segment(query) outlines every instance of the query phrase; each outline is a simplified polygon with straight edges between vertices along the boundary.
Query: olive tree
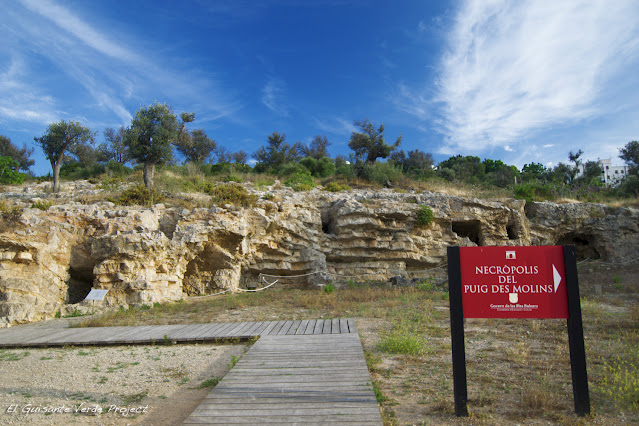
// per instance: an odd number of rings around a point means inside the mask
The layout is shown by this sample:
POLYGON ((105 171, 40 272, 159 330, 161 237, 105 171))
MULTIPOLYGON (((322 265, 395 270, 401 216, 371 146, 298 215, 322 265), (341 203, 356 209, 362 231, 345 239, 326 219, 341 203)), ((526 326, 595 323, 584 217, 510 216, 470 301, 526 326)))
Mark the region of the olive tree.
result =
POLYGON ((193 120, 193 114, 181 113, 182 122, 180 123, 168 104, 155 103, 149 106, 139 109, 136 113, 129 128, 126 133, 125 144, 132 159, 144 165, 143 172, 144 183, 146 188, 152 188, 155 166, 170 161, 172 157, 173 144, 185 133, 185 123, 193 120))
POLYGON ((361 132, 353 132, 348 145, 355 153, 356 157, 361 158, 365 158, 367 163, 371 164, 376 162, 376 158, 387 158, 400 144, 402 139, 401 134, 393 145, 388 145, 384 139, 384 125, 382 124, 376 129, 369 119, 359 121, 355 121, 354 124, 361 129, 361 132))
POLYGON ((190 132, 183 132, 182 136, 175 143, 177 149, 185 158, 187 162, 198 163, 204 163, 211 155, 217 147, 215 140, 209 138, 203 129, 197 129, 190 132))
POLYGON ((80 149, 81 146, 94 143, 94 133, 88 128, 83 126, 78 122, 68 121, 70 122, 60 121, 61 122, 52 123, 42 137, 35 137, 34 141, 40 145, 51 164, 53 173, 53 192, 59 192, 60 185, 59 180, 60 168, 65 157, 65 153, 68 151, 72 153, 80 149))

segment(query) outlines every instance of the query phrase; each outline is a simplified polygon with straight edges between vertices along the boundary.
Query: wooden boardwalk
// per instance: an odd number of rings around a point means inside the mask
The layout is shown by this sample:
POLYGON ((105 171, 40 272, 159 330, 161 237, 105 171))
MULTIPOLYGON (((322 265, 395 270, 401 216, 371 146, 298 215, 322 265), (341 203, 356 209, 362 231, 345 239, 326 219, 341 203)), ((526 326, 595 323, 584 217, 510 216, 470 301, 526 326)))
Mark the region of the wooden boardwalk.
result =
POLYGON ((47 328, 46 323, 41 326, 18 326, 0 330, 0 348, 43 347, 97 345, 148 344, 165 343, 184 343, 224 341, 234 339, 246 340, 255 337, 274 335, 307 335, 356 333, 354 319, 279 321, 169 325, 71 328, 47 328))
POLYGON ((187 419, 184 424, 316 424, 383 425, 354 319, 280 321, 122 327, 67 328, 62 325, 44 323, 0 329, 0 348, 48 347, 57 346, 144 344, 171 342, 184 343, 259 338, 256 342, 187 419))
POLYGON ((371 383, 358 333, 342 334, 302 335, 268 335, 260 338, 185 421, 185 425, 200 424, 313 424, 382 425, 382 419, 371 383))

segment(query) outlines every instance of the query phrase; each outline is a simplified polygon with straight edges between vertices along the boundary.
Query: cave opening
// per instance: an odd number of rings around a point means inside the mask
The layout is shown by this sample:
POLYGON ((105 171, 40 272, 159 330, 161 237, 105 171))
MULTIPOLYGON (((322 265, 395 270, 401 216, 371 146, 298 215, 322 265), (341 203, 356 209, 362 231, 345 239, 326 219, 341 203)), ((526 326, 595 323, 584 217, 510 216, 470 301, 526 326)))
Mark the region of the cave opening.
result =
POLYGON ((595 238, 591 235, 576 233, 568 233, 563 236, 557 241, 556 245, 575 245, 577 260, 596 259, 601 259, 601 254, 593 243, 595 238))
POLYGON ((66 303, 73 304, 83 301, 92 288, 94 279, 92 267, 90 271, 85 268, 79 268, 69 267, 69 273, 70 277, 67 286, 67 292, 66 303))
POLYGON ((455 234, 461 238, 468 238, 472 242, 480 246, 481 238, 481 228, 480 221, 476 220, 472 221, 456 221, 452 222, 452 230, 455 234))
POLYGON ((93 271, 95 266, 95 262, 91 255, 90 246, 86 244, 72 247, 69 268, 69 279, 67 283, 67 288, 66 303, 73 304, 83 301, 88 294, 92 289, 95 277, 93 271))
POLYGON ((335 234, 335 221, 334 212, 327 208, 322 210, 321 213, 322 230, 324 234, 333 235, 335 234))
POLYGON ((515 240, 519 239, 519 234, 515 226, 511 224, 510 224, 506 226, 506 230, 509 240, 515 240))

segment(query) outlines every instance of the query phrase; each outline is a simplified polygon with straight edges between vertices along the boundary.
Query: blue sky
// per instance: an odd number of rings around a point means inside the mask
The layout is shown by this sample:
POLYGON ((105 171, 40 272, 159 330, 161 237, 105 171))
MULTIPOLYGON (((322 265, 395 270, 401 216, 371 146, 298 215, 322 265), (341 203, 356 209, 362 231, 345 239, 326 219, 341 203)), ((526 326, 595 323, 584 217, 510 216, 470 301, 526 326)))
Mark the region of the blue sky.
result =
MULTIPOLYGON (((384 123, 389 142, 403 134, 402 149, 432 152, 438 162, 456 154, 475 155, 521 166, 533 161, 549 165, 566 160, 569 150, 584 149, 586 159, 609 158, 619 164, 618 149, 639 136, 639 4, 636 0, 546 1, 471 0, 467 1, 265 0, 155 1, 117 0, 0 0, 0 132, 20 146, 43 134, 51 121, 76 120, 98 132, 97 143, 102 142, 104 128, 127 125, 135 111, 156 101, 169 103, 176 112, 195 112, 196 120, 189 128, 200 128, 230 151, 255 152, 273 131, 287 134, 287 141, 308 143, 316 135, 327 135, 331 156, 351 153, 347 145, 355 120, 368 118, 374 123, 384 123)), ((51 165, 36 147, 34 173, 47 174, 51 165)))

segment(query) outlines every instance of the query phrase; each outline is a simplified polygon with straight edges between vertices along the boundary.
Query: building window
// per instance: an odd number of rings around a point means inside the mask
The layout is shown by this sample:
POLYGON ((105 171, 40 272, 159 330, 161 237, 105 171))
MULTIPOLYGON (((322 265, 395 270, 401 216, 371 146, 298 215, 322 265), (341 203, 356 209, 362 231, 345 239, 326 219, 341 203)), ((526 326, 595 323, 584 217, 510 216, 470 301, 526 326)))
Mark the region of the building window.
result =
POLYGON ((617 170, 615 170, 615 174, 619 174, 619 171, 617 170))
POLYGON ((609 166, 606 166, 606 170, 609 170, 609 166))

